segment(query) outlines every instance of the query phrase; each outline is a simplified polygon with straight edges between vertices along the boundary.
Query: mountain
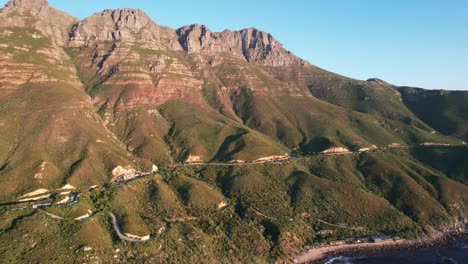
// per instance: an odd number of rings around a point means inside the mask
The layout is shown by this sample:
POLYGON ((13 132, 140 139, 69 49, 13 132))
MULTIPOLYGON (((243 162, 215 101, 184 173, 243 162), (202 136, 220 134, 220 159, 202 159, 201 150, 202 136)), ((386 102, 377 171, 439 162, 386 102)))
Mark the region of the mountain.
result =
MULTIPOLYGON (((73 28, 67 50, 77 67, 79 75, 104 120, 109 120, 110 128, 135 155, 149 159, 157 163, 184 160, 189 156, 196 156, 205 161, 216 160, 253 160, 262 156, 282 155, 289 149, 300 148, 307 152, 320 151, 333 146, 344 146, 357 149, 375 144, 390 144, 396 142, 450 141, 430 134, 431 130, 408 111, 406 115, 420 123, 420 127, 410 126, 411 122, 403 122, 404 117, 391 119, 347 110, 319 100, 311 94, 308 88, 282 81, 264 68, 298 67, 308 70, 317 68, 287 51, 270 34, 253 29, 215 33, 203 26, 193 25, 174 30, 155 24, 142 11, 125 9, 121 10, 108 10, 94 15, 76 24, 73 28), (184 130, 191 126, 190 135, 184 130), (198 129, 193 129, 196 123, 200 124, 198 129), (154 121, 159 125, 147 125, 154 121), (317 141, 328 143, 322 146, 317 141)), ((385 93, 379 100, 386 98, 385 93)), ((392 89, 392 95, 398 92, 392 89)))
POLYGON ((74 18, 48 6, 46 1, 18 1, 10 1, 1 12, 1 28, 0 37, 1 53, 0 66, 2 73, 0 80, 2 91, 0 97, 0 112, 2 131, 0 138, 0 172, 2 176, 0 182, 2 199, 11 199, 19 193, 25 193, 42 187, 49 188, 57 188, 69 181, 75 185, 86 184, 94 185, 110 179, 110 173, 117 165, 152 168, 150 162, 134 158, 104 125, 78 77, 75 66, 61 45, 65 42, 66 28, 71 28, 74 18), (68 25, 57 23, 56 19, 71 23, 68 25))
POLYGON ((7 262, 68 262, 72 259, 85 262, 97 257, 106 263, 114 260, 146 262, 251 262, 286 261, 305 246, 343 237, 384 233, 409 238, 452 226, 468 216, 468 194, 466 162, 466 92, 433 91, 395 86, 378 79, 354 80, 319 68, 288 51, 271 34, 252 28, 235 31, 214 32, 205 26, 196 24, 173 29, 158 24, 141 10, 128 9, 104 10, 81 21, 50 6, 46 0, 11 0, 0 12, 0 202, 2 206, 0 228, 0 256, 7 262), (318 234, 320 229, 334 229, 333 237, 324 238, 318 234), (129 243, 149 234, 154 239, 147 243, 129 243), (46 204, 38 209, 32 208, 36 200, 46 204), (121 182, 122 177, 136 177, 129 182, 121 182))

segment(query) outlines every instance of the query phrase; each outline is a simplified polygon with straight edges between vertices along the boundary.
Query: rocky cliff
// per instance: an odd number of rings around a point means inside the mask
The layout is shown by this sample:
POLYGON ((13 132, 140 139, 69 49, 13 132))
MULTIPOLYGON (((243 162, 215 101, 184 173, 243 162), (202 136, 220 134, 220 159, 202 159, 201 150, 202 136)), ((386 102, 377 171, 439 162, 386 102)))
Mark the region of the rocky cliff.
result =
POLYGON ((78 20, 72 16, 62 11, 56 9, 48 5, 48 0, 10 0, 2 10, 0 14, 0 27, 28 27, 37 29, 57 43, 63 45, 68 41, 68 37, 71 26, 78 20))
POLYGON ((238 31, 231 31, 227 30, 222 32, 213 32, 204 25, 195 24, 183 27, 177 30, 178 35, 180 36, 179 41, 185 50, 190 53, 204 53, 209 55, 213 55, 221 53, 228 53, 243 58, 247 61, 264 66, 287 66, 295 64, 304 65, 309 64, 283 48, 282 44, 277 41, 271 34, 252 28, 245 29, 238 31))
POLYGON ((177 36, 175 30, 164 27, 157 24, 142 11, 133 9, 118 9, 116 10, 105 10, 90 17, 78 23, 71 29, 70 36, 69 46, 73 47, 88 46, 105 41, 134 43, 138 40, 138 45, 143 48, 170 48, 176 50, 182 49, 177 42, 177 36))

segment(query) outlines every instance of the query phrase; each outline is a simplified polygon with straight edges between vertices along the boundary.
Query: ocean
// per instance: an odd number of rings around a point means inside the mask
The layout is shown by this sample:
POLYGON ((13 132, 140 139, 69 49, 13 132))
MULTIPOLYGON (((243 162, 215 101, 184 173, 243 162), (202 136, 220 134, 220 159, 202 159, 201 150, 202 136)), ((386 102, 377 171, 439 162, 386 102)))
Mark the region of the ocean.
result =
POLYGON ((388 250, 381 253, 370 256, 360 256, 356 257, 346 256, 337 256, 329 258, 322 263, 327 264, 468 264, 468 238, 461 238, 460 240, 450 245, 444 247, 436 248, 388 250))

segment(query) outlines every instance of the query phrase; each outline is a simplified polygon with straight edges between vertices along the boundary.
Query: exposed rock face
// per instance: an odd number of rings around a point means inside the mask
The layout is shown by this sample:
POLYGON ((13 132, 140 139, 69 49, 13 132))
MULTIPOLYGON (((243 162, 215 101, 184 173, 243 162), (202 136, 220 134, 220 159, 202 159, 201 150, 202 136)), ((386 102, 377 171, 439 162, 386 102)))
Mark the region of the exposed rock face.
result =
POLYGON ((184 50, 190 53, 203 53, 211 55, 227 53, 257 64, 265 66, 286 66, 294 64, 307 65, 308 63, 285 49, 271 34, 252 28, 234 31, 213 32, 206 27, 195 24, 183 27, 176 31, 172 29, 158 25, 141 10, 129 9, 119 9, 115 10, 106 10, 89 17, 75 25, 70 34, 69 46, 78 47, 94 45, 99 42, 106 41, 120 42, 124 40, 131 43, 138 41, 138 45, 144 48, 159 49, 168 48, 172 50, 184 50))
POLYGON ((323 154, 332 154, 343 153, 347 153, 351 152, 346 148, 342 147, 334 147, 330 148, 321 152, 323 154))
POLYGON ((229 53, 235 56, 241 57, 250 62, 265 66, 287 66, 293 64, 299 64, 304 65, 309 63, 297 57, 290 52, 284 49, 282 45, 270 34, 253 28, 245 29, 238 31, 231 31, 227 30, 222 32, 213 32, 203 25, 194 24, 180 28, 176 31, 180 35, 179 41, 186 51, 190 53, 206 53, 212 55, 219 53, 229 53))
POLYGON ((134 9, 118 9, 116 10, 106 10, 89 17, 75 25, 70 34, 70 40, 69 45, 73 47, 89 46, 104 41, 120 42, 123 41, 132 43, 138 41, 138 45, 143 48, 147 47, 156 48, 166 47, 176 50, 182 50, 177 41, 177 36, 174 30, 158 25, 149 18, 143 11, 134 9))
POLYGON ((20 9, 24 9, 32 12, 33 13, 37 13, 44 9, 48 7, 48 1, 46 0, 12 0, 8 3, 7 3, 6 7, 14 7, 20 9))
POLYGON ((5 8, 0 11, 0 27, 30 27, 41 31, 45 35, 62 46, 67 42, 68 38, 69 29, 73 23, 74 23, 78 20, 72 16, 71 16, 66 13, 49 6, 47 0, 12 0, 6 4, 5 8))
POLYGON ((286 155, 279 155, 263 157, 259 158, 253 161, 255 162, 259 162, 259 163, 263 162, 274 161, 280 160, 284 160, 288 158, 288 154, 284 154, 286 155))
POLYGON ((124 167, 120 166, 115 167, 112 171, 112 175, 116 177, 117 176, 123 175, 126 174, 132 174, 136 173, 136 171, 132 166, 128 165, 124 167))
POLYGON ((202 158, 200 156, 190 155, 189 156, 186 160, 185 162, 188 163, 192 163, 203 162, 202 158))

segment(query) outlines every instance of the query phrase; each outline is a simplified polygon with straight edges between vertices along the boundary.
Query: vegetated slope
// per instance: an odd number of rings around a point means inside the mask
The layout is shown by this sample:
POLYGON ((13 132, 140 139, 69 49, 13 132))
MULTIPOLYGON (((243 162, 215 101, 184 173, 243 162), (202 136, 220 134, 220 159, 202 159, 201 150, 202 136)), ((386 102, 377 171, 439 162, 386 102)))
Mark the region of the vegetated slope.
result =
POLYGON ((291 149, 299 148, 306 152, 313 152, 320 151, 333 146, 344 146, 354 149, 368 147, 373 144, 382 145, 398 142, 412 144, 434 140, 438 142, 448 140, 436 135, 431 135, 427 129, 412 126, 404 122, 373 115, 361 113, 347 109, 319 100, 297 86, 293 86, 277 80, 260 68, 234 57, 225 55, 212 58, 214 74, 231 93, 230 98, 235 112, 246 125, 282 142, 291 149))
POLYGON ((463 183, 468 185, 468 149, 465 147, 453 148, 449 148, 451 149, 440 147, 442 148, 416 148, 411 152, 414 158, 421 162, 430 166, 442 172, 451 178, 455 180, 463 183))
MULTIPOLYGON (((1 86, 0 101, 0 123, 2 132, 0 138, 0 178, 1 191, 0 196, 2 200, 10 200, 14 197, 39 188, 58 188, 69 182, 76 186, 83 184, 90 185, 108 181, 111 176, 111 170, 118 165, 132 165, 137 168, 137 163, 151 167, 149 162, 130 157, 121 144, 104 126, 89 98, 78 79, 72 62, 59 44, 59 38, 48 32, 47 16, 38 15, 22 6, 18 7, 13 5, 19 1, 13 1, 0 12, 2 19, 0 30, 0 66, 2 73, 0 77, 1 86), (5 21, 14 21, 23 27, 7 27, 5 21)), ((41 13, 56 12, 35 0, 40 6, 41 13)), ((64 15, 64 22, 74 20, 64 15)), ((51 24, 50 29, 59 30, 55 26, 51 24)))
MULTIPOLYGON (((393 117, 371 105, 365 106, 378 112, 357 109, 367 113, 360 113, 318 100, 310 94, 310 89, 304 86, 306 79, 325 78, 322 71, 313 72, 314 67, 287 51, 270 34, 253 29, 215 33, 202 26, 194 25, 175 30, 158 25, 141 11, 128 9, 104 11, 79 22, 73 18, 49 7, 46 1, 12 1, 2 11, 2 47, 5 72, 2 99, 9 102, 2 105, 2 114, 8 116, 2 124, 5 128, 1 173, 29 175, 38 179, 25 183, 15 182, 6 193, 30 190, 36 187, 62 184, 69 178, 73 178, 76 184, 100 182, 109 178, 109 171, 118 164, 127 165, 139 160, 128 156, 128 151, 139 157, 160 164, 176 161, 251 160, 266 156, 283 155, 295 148, 308 152, 318 152, 334 146, 342 146, 352 149, 393 143, 416 144, 428 141, 455 143, 453 139, 429 133, 425 126, 411 126, 409 122, 393 117), (309 70, 309 75, 295 76, 296 80, 278 77, 272 70, 287 66, 294 69, 309 70), (54 23, 57 16, 74 26, 54 23), (43 151, 55 153, 55 158, 44 156, 43 151), (16 129, 35 135, 22 135, 16 129), (57 142, 47 141, 43 137, 50 137, 57 142), (18 117, 13 112, 23 113, 18 117), (31 148, 37 149, 37 156, 31 148)), ((373 81, 381 89, 393 90, 388 85, 373 81)))
MULTIPOLYGON (((401 118, 385 114, 377 115, 363 114, 321 101, 312 96, 309 90, 300 84, 280 80, 264 69, 268 67, 299 67, 314 68, 310 64, 288 52, 270 34, 253 29, 215 33, 204 26, 193 25, 174 30, 158 25, 141 11, 129 9, 105 10, 76 24, 71 31, 67 50, 77 66, 80 75, 109 129, 117 135, 135 155, 149 159, 156 163, 165 163, 173 161, 252 160, 263 156, 284 155, 288 149, 298 148, 306 152, 321 151, 334 146, 344 146, 357 149, 375 144, 384 145, 396 142, 411 144, 429 141, 446 142, 456 142, 451 139, 430 134, 431 129, 424 125, 415 126, 401 118)), ((383 104, 377 102, 366 107, 381 111, 376 107, 383 104)), ((384 93, 379 100, 389 96, 384 93)), ((393 108, 407 108, 399 105, 393 108)))
POLYGON ((466 140, 468 139, 468 93, 464 91, 424 90, 425 89, 406 87, 399 87, 398 89, 402 95, 403 101, 407 107, 413 111, 420 119, 441 133, 448 135, 456 136, 466 140))
POLYGON ((427 149, 427 155, 416 151, 379 149, 374 152, 339 156, 318 155, 276 164, 181 167, 173 170, 163 166, 174 162, 249 161, 268 156, 283 155, 295 149, 312 154, 337 146, 356 150, 373 145, 384 146, 393 143, 412 145, 427 142, 460 144, 460 140, 435 133, 403 104, 395 87, 378 80, 357 81, 326 72, 293 55, 269 34, 252 28, 238 31, 211 32, 206 26, 192 25, 175 30, 156 24, 141 11, 129 9, 106 10, 81 21, 48 7, 47 1, 13 0, 0 12, 0 70, 0 127, 0 200, 10 202, 24 193, 40 188, 56 189, 68 182, 82 190, 97 183, 104 186, 82 194, 76 207, 50 207, 48 211, 71 219, 92 209, 93 216, 83 222, 52 219, 41 210, 0 211, 0 255, 5 262, 55 261, 66 262, 72 259, 87 263, 97 256, 105 263, 118 260, 141 262, 262 262, 285 261, 305 246, 345 237, 383 233, 405 237, 414 237, 426 230, 452 224, 459 217, 467 217, 468 192, 463 156, 465 150, 448 148, 441 152, 427 149), (128 165, 148 171, 151 162, 163 165, 160 175, 139 179, 128 184, 108 185, 112 171, 117 165, 128 165), (151 234, 155 239, 145 244, 120 241, 108 212, 113 212, 123 233, 140 236, 151 234), (321 229, 333 229, 333 235, 329 237, 317 234, 321 229))
POLYGON ((78 68, 81 77, 107 125, 134 154, 152 160, 157 163, 167 163, 173 160, 184 161, 191 157, 201 161, 220 160, 248 160, 270 155, 282 155, 287 152, 286 148, 266 137, 228 118, 212 108, 206 101, 203 95, 203 89, 207 84, 203 76, 203 72, 192 59, 188 57, 178 41, 176 31, 156 24, 140 10, 122 9, 124 10, 106 11, 95 15, 77 24, 72 31, 68 50, 78 68))
MULTIPOLYGON (((97 255, 104 261, 113 259, 115 253, 118 259, 141 261, 176 262, 190 260, 206 263, 211 262, 241 262, 285 260, 297 253, 301 247, 344 237, 383 233, 407 237, 413 237, 427 230, 427 226, 437 227, 451 223, 460 216, 467 217, 468 187, 412 159, 409 153, 402 151, 340 156, 317 156, 281 164, 267 164, 226 167, 197 166, 164 171, 161 175, 136 181, 123 186, 97 190, 81 199, 96 212, 87 222, 61 224, 56 220, 48 218, 38 212, 30 216, 11 215, 2 211, 2 218, 15 222, 15 228, 6 230, 0 238, 0 242, 7 250, 1 254, 7 260, 19 255, 26 261, 33 256, 21 253, 28 247, 23 245, 25 240, 15 240, 7 247, 5 238, 17 237, 31 225, 48 225, 54 231, 46 236, 58 243, 48 245, 53 249, 67 248, 63 250, 52 250, 42 258, 46 260, 64 258, 63 251, 75 258, 84 258, 97 255), (147 243, 130 243, 120 240, 115 233, 107 211, 114 212, 124 232, 137 235, 152 234, 153 240, 147 243), (333 230, 333 236, 326 237, 317 232, 324 229, 333 230), (91 245, 94 251, 84 252, 79 248, 84 245, 91 245), (345 170, 346 174, 338 173, 337 168, 345 170), (108 249, 110 242, 111 248, 118 248, 121 252, 108 249), (102 241, 102 245, 97 245, 95 241, 102 241)), ((29 233, 29 239, 40 250, 46 241, 36 239, 44 235, 38 230, 29 233)))
POLYGON ((381 80, 373 78, 366 81, 356 80, 332 73, 312 65, 292 65, 291 67, 279 66, 262 67, 267 71, 280 80, 309 90, 311 94, 320 99, 342 107, 369 114, 379 116, 398 121, 430 131, 430 128, 409 110, 403 103, 400 95, 396 87, 381 80))

